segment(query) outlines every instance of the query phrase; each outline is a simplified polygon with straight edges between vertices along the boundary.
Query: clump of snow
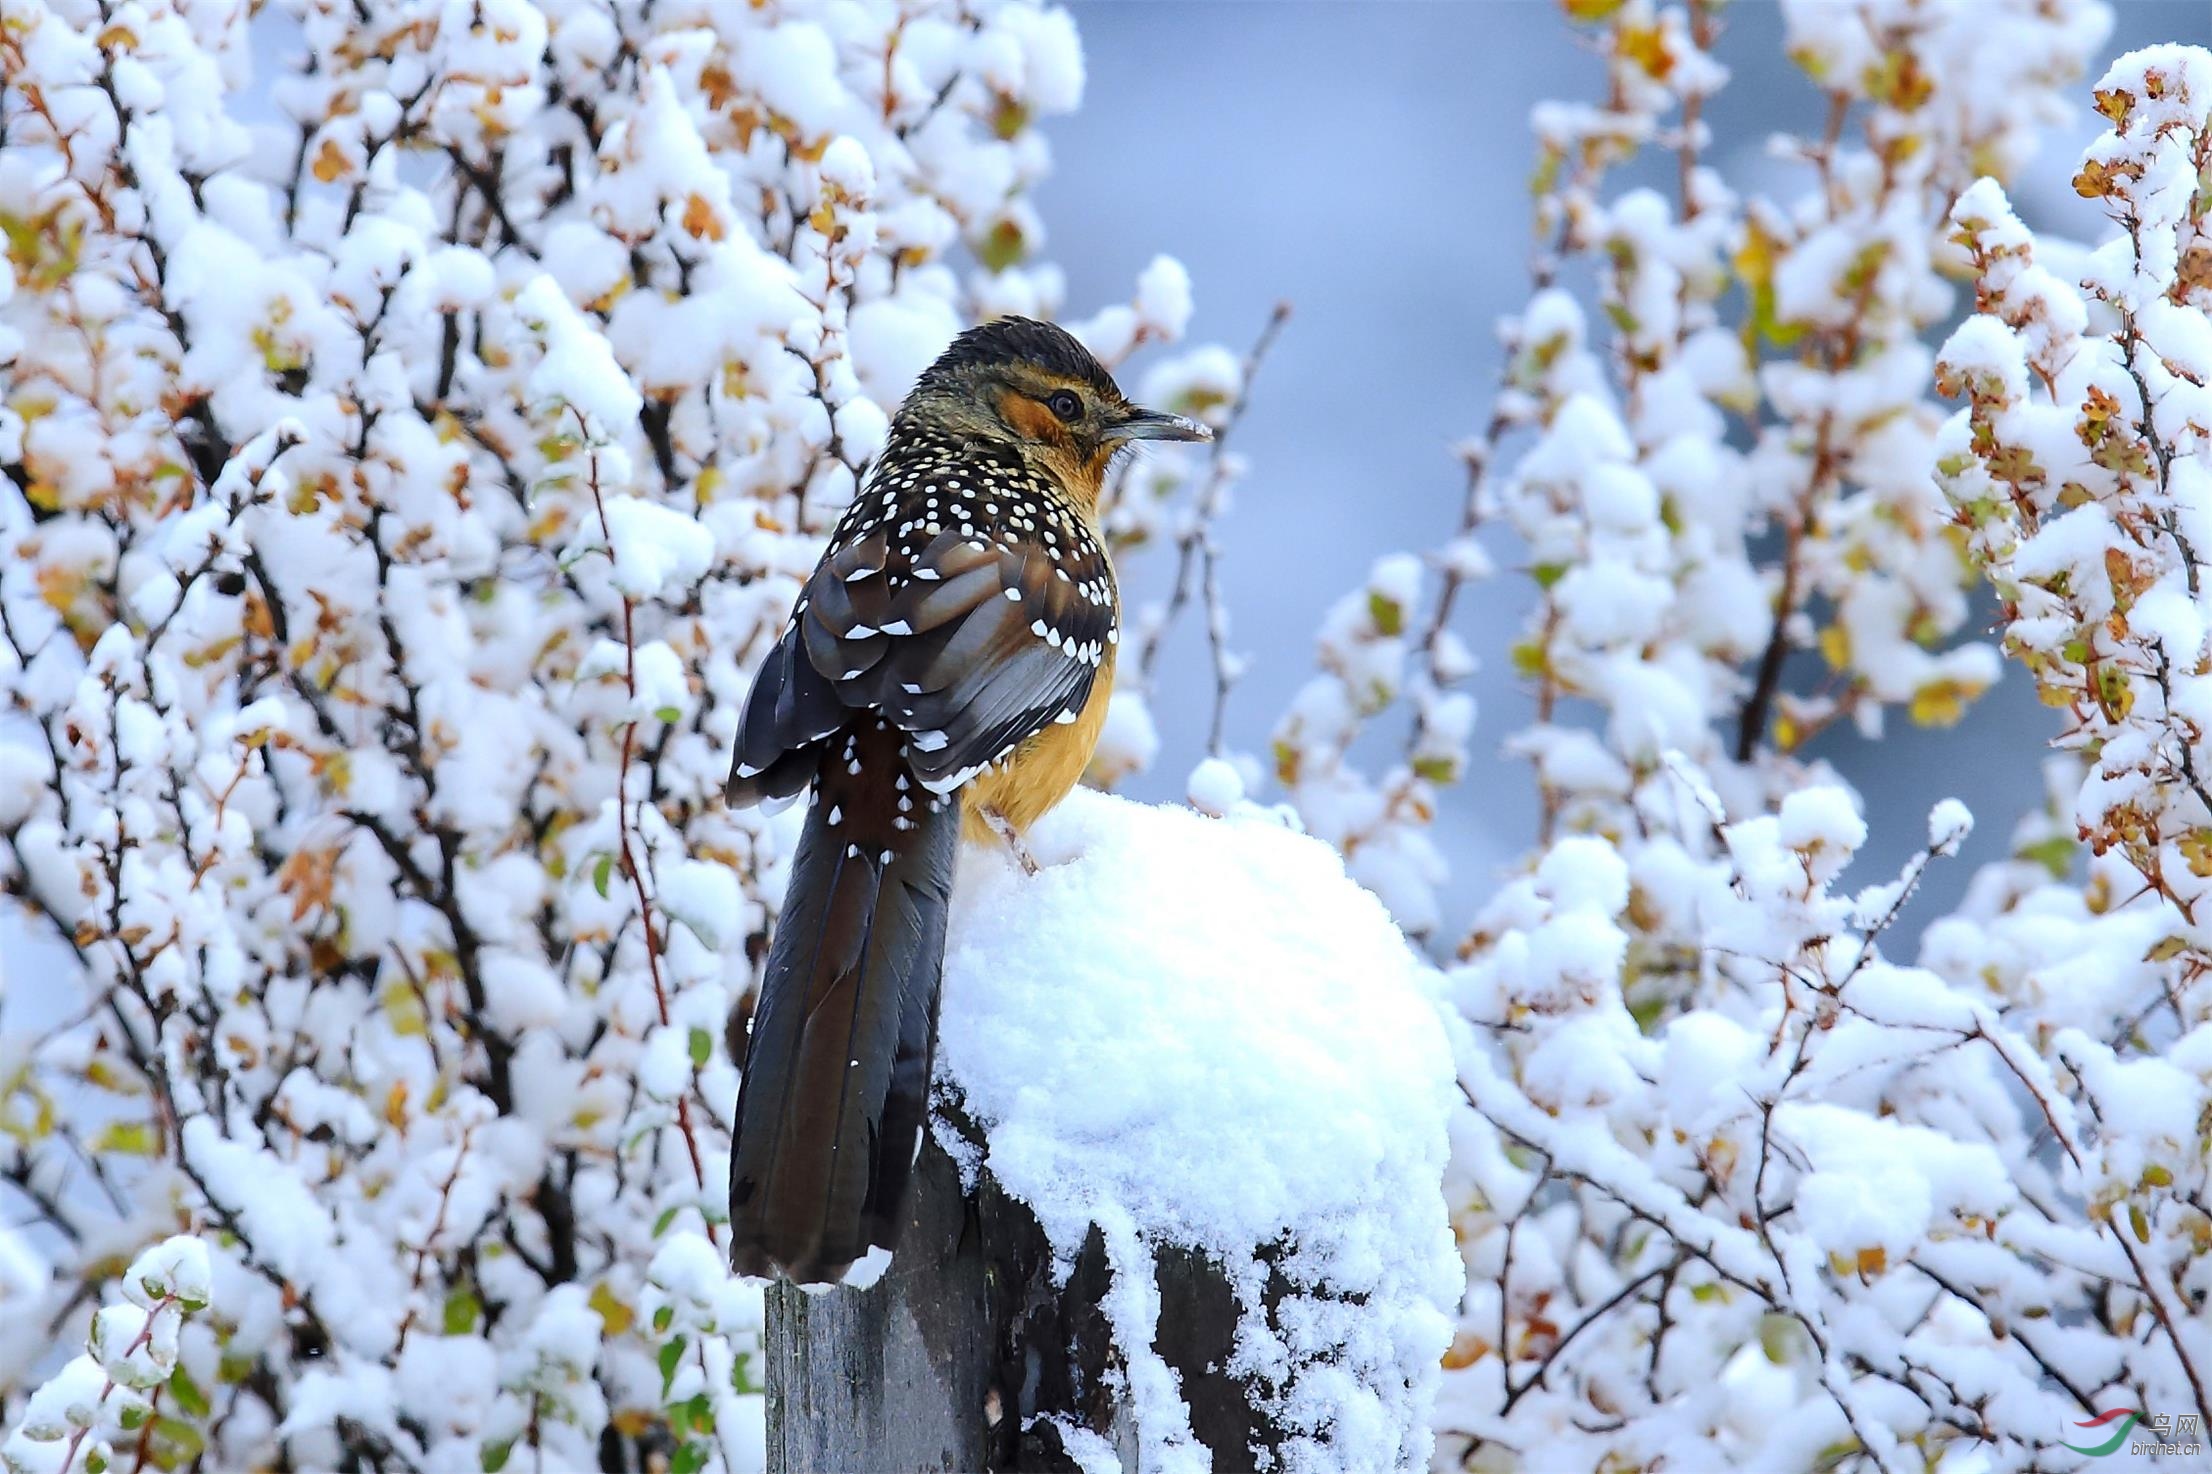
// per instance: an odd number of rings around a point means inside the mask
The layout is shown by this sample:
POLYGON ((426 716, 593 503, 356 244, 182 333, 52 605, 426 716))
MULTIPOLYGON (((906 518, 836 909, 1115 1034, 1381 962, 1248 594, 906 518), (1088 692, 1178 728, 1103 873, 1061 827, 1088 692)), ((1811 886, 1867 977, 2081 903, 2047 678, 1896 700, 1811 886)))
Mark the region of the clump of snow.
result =
POLYGON ((1193 310, 1191 283, 1186 269, 1174 258, 1162 255, 1155 258, 1138 277, 1134 305, 1140 324, 1172 341, 1181 338, 1193 310))
POLYGON ((516 298, 516 309, 544 339, 545 355, 529 379, 529 392, 540 400, 565 404, 583 416, 593 437, 614 437, 636 419, 643 401, 609 348, 605 338, 588 326, 550 276, 534 277, 516 298))
POLYGON ((1186 794, 1192 806, 1201 812, 1217 817, 1224 816, 1245 799, 1245 785, 1235 766, 1224 758, 1208 757, 1195 766, 1187 780, 1186 794))
POLYGON ((1928 823, 1929 848, 1943 855, 1953 855, 1972 832, 1974 820, 1970 808, 1955 798, 1947 798, 1938 802, 1931 810, 1928 823))
POLYGON ((623 593, 635 598, 653 598, 671 583, 685 585, 697 582, 713 559, 714 543, 712 532, 678 511, 640 497, 610 497, 605 504, 607 540, 614 564, 614 581, 623 593))
POLYGON ((1376 899, 1349 880, 1333 850, 1260 817, 1215 819, 1079 791, 1030 833, 1040 875, 968 857, 950 930, 940 1040, 940 1082, 987 1135, 982 1166, 1033 1210, 1066 1264, 1097 1224, 1118 1282, 1110 1306, 1148 1467, 1200 1466, 1169 1371, 1150 1348, 1159 1305, 1148 1251, 1165 1243, 1195 1247, 1224 1268, 1244 1307, 1233 1371, 1260 1387, 1259 1405, 1293 1432, 1292 1468, 1421 1467, 1430 1443, 1425 1419, 1462 1282, 1441 1191, 1454 1078, 1429 979, 1376 899), (1271 1273, 1282 1298, 1268 1305, 1271 1273))

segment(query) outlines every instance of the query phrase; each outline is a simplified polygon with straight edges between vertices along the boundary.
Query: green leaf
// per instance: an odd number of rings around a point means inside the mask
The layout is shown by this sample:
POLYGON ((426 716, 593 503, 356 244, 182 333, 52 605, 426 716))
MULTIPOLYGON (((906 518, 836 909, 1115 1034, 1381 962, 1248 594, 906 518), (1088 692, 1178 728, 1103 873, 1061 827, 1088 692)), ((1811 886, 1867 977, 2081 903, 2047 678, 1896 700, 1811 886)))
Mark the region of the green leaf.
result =
POLYGON ((681 1205, 676 1205, 663 1210, 656 1219, 651 1229, 652 1237, 657 1239, 665 1233, 681 1210, 681 1205))
POLYGON ((1449 784, 1458 780, 1460 770, 1457 760, 1449 756, 1431 755, 1415 759, 1412 766, 1416 775, 1429 782, 1440 784, 1449 784))
POLYGON ((1762 1351, 1770 1362, 1777 1365, 1790 1365, 1799 1347, 1798 1337, 1799 1325, 1792 1317, 1776 1313, 1769 1313, 1761 1316, 1759 1323, 1758 1337, 1762 1351))
POLYGON ((205 1394, 190 1377, 183 1367, 179 1366, 173 1373, 168 1383, 169 1389, 179 1408, 187 1415, 194 1418, 205 1418, 210 1413, 210 1403, 205 1394))
POLYGON ((465 1335, 474 1331, 482 1312, 482 1305, 472 1287, 464 1283, 455 1287, 445 1299, 442 1315, 442 1327, 445 1334, 451 1336, 465 1335))
POLYGON ((704 1443, 687 1443, 676 1452, 669 1465, 670 1474, 697 1474, 709 1458, 710 1446, 704 1443))
POLYGON ((512 1451, 514 1439, 507 1440, 486 1445, 481 1455, 481 1466, 485 1474, 497 1474, 506 1466, 512 1451))
POLYGON ((2075 840, 2062 836, 2053 836, 2044 840, 2023 847, 2015 853, 2017 858, 2041 864, 2057 879, 2064 880, 2070 871, 2077 846, 2075 840))
POLYGON ((1397 601, 1381 593, 1371 591, 1368 596, 1368 606, 1371 618, 1378 633, 1385 637, 1394 637, 1402 633, 1404 626, 1404 610, 1397 601))
POLYGON ((975 248, 975 253, 987 270, 995 274, 1020 262, 1027 254, 1028 246, 1019 224, 1003 217, 994 224, 975 248))
POLYGON ((712 1042, 711 1036, 706 1029, 694 1027, 689 1031, 688 1046, 690 1058, 695 1067, 704 1067, 711 1056, 712 1042))
POLYGON ((662 1380, 662 1398, 667 1398, 677 1368, 687 1347, 687 1339, 679 1335, 663 1345, 657 1358, 662 1380))
POLYGON ((600 856, 596 863, 593 871, 592 882, 597 894, 603 899, 609 895, 609 884, 613 863, 613 856, 609 854, 600 856))
POLYGON ((654 1312, 652 1319, 652 1327, 656 1334, 665 1333, 672 1322, 674 1313, 672 1305, 663 1305, 654 1312))
POLYGON ((674 706, 665 706, 657 709, 654 714, 657 719, 665 724, 673 725, 679 722, 682 716, 681 710, 674 706))
POLYGON ((204 1439, 198 1430, 190 1425, 170 1417, 158 1417, 154 1424, 154 1437, 158 1450, 157 1457, 169 1460, 162 1467, 173 1468, 198 1458, 204 1450, 204 1439))
POLYGON ((711 1402, 703 1391, 694 1395, 683 1407, 694 1431, 703 1435, 712 1435, 715 1425, 715 1419, 711 1402))

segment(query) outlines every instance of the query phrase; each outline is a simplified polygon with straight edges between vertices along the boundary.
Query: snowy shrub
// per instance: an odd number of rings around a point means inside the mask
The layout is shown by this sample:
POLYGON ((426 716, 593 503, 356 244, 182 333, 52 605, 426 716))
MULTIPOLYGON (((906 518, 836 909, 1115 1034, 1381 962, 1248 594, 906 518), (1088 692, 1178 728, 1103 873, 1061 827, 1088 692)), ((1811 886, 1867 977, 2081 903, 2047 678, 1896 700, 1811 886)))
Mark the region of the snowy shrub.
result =
MULTIPOLYGON (((0 7, 0 537, 0 865, 41 1023, 0 1043, 0 1461, 6 1468, 755 1469, 763 1461, 759 1292, 725 1276, 719 1231, 732 1061, 797 826, 717 802, 738 698, 915 373, 963 322, 1064 306, 1030 191, 1049 161, 1037 122, 1081 101, 1082 59, 1068 15, 1023 0, 202 5, 172 0, 10 0, 0 7)), ((1718 0, 1564 0, 1602 74, 1535 114, 1534 253, 1494 404, 1427 553, 1388 552, 1322 616, 1314 674, 1272 728, 1272 775, 1292 811, 1436 954, 1461 1093, 1447 1190, 1467 1280, 1435 1418, 1444 1467, 1781 1470, 2072 1467, 2076 1426, 2117 1407, 2212 1424, 2212 752, 2212 660, 2199 555, 2212 531, 2212 55, 2176 46, 2132 54, 2086 87, 2110 18, 2094 0, 1784 0, 1787 52, 1820 99, 1758 191, 1714 166, 1707 109, 1728 81, 1718 0), (1946 802, 1901 875, 1851 873, 1869 832, 1923 816, 1869 813, 1820 755, 1835 735, 1953 722, 2012 662, 2055 712, 2047 801, 1906 960, 1884 943, 1925 868, 1954 853, 1973 821, 1946 802), (1468 923, 1443 915, 1436 800, 1467 766, 1477 657, 1509 660, 1536 713, 1508 742, 1541 800, 1537 844, 1468 923), (2107 124, 2072 182, 2112 223, 2093 250, 2029 232, 2005 196, 2048 128, 2088 100, 2107 124), (1529 580, 1526 625, 1492 641, 1454 622, 1461 591, 1509 558, 1529 580)), ((1092 780, 1108 786, 1152 761, 1154 660, 1170 620, 1204 622, 1216 704, 1191 803, 1214 816, 1269 794, 1219 709, 1239 671, 1212 567, 1243 460, 1221 441, 1123 466, 1105 513, 1117 550, 1165 577, 1130 589, 1132 646, 1092 780)), ((1144 400, 1233 428, 1280 316, 1246 357, 1204 347, 1132 372, 1144 400)), ((1166 258, 1078 328, 1110 365, 1183 335, 1191 284, 1166 258)), ((1363 1352, 1379 1366, 1428 1353, 1413 1332, 1363 1352)))
MULTIPOLYGON (((1061 305, 1029 192, 1049 163, 1036 123, 1079 103, 1082 60, 1067 13, 1029 3, 443 3, 203 5, 174 0, 30 0, 0 9, 0 383, 0 679, 0 864, 42 1030, 0 1039, 0 1415, 11 1467, 249 1467, 754 1469, 761 1461, 760 1293, 721 1272, 732 1018, 741 1023, 797 824, 720 806, 736 703, 914 374, 976 316, 1061 305), (182 1230, 209 1256, 207 1306, 144 1302, 131 1255, 182 1230), (91 1360, 55 1366, 90 1331, 91 1360)), ((1191 309, 1188 279, 1165 259, 1083 329, 1109 359, 1178 337, 1191 309)), ((1163 457, 1122 519, 1132 538, 1173 518, 1181 473, 1163 457)), ((1226 401, 1218 354, 1157 367, 1202 414, 1226 401)))
POLYGON ((1277 771, 1310 826, 1338 843, 1409 928, 1445 941, 1464 1093, 1450 1196, 1470 1282, 1439 1416, 1441 1460, 1486 1469, 2047 1467, 2078 1423, 2120 1406, 2212 1425, 2211 1014, 2202 995, 2212 802, 2203 785, 2207 635, 2198 582, 2212 416, 2212 55, 2174 46, 2124 58, 2094 92, 2111 130, 2091 148, 2074 188, 2104 205, 2118 232, 2063 276, 2007 208, 2001 186, 2066 106, 2109 22, 2095 4, 1804 3, 1783 6, 1790 55, 1826 98, 1818 133, 1773 146, 1803 168, 1801 194, 1738 194, 1706 160, 1705 107, 1723 83, 1717 5, 1568 4, 1606 66, 1601 105, 1539 108, 1535 269, 1529 306, 1505 328, 1507 367, 1453 537, 1427 560, 1391 555, 1327 619, 1316 674, 1276 732, 1277 771), (1951 724, 2013 656, 2062 715, 2051 811, 2022 821, 2015 859, 1989 868, 1908 965, 1882 944, 1925 867, 1954 851, 1972 822, 1960 804, 1940 804, 1903 875, 1843 882, 1869 818, 1813 746, 1829 728, 1951 724), (1509 657, 1535 693, 1536 722, 1512 737, 1542 801, 1538 847, 1455 940, 1437 912, 1436 790, 1458 777, 1469 726, 1453 597, 1487 566, 1473 539, 1499 525, 1525 555, 1535 606, 1509 657), (1362 732, 1396 711, 1406 730, 1398 762, 1376 777, 1357 762, 1362 732), (2003 649, 1961 638, 1983 578, 2000 600, 2003 649), (1672 189, 1612 182, 1651 154, 1670 155, 1672 189))

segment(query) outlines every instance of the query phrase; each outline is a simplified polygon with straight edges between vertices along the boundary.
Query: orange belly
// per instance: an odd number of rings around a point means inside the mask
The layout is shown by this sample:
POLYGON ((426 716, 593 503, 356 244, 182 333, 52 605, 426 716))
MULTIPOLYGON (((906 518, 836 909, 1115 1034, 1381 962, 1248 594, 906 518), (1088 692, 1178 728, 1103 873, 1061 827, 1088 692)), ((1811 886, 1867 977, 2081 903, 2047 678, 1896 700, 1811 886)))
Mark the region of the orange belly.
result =
POLYGON ((1087 702, 1073 723, 1052 723, 1023 742, 1005 762, 976 776, 963 789, 963 832, 974 843, 999 843, 979 812, 988 809, 1007 819, 1018 832, 1026 829, 1067 795, 1082 776, 1098 743, 1113 686, 1115 650, 1109 645, 1106 658, 1093 681, 1087 702))

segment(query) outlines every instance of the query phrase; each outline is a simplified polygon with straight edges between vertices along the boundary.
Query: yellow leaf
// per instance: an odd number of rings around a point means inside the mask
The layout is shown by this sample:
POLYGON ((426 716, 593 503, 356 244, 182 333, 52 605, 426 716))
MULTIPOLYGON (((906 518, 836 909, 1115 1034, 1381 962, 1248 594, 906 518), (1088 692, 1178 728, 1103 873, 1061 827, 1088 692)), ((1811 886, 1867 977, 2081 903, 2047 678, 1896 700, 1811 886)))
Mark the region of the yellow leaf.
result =
POLYGON ((636 1317, 633 1309, 618 1299, 607 1282, 601 1281, 592 1291, 587 1302, 588 1306, 599 1313, 604 1323, 606 1336, 620 1336, 634 1324, 636 1317))
POLYGON ((1957 724, 1963 717, 1967 703, 1981 694, 1982 686, 1952 678, 1940 678, 1924 685, 1915 691, 1909 706, 1910 717, 1918 725, 1947 727, 1957 724))
POLYGON ((1644 73, 1656 81, 1664 82, 1673 71, 1674 57, 1667 47, 1665 33, 1659 26, 1623 26, 1617 34, 1617 47, 1619 54, 1636 64, 1644 73))
POLYGON ((1731 261, 1753 307, 1747 327, 1753 335, 1784 349, 1791 346, 1804 335, 1805 324, 1784 322, 1778 318, 1773 280, 1776 266, 1786 251, 1786 243, 1766 229, 1756 215, 1747 220, 1744 241, 1731 261))
POLYGON ((95 1054, 84 1068, 84 1078, 87 1083, 104 1090, 121 1095, 136 1095, 144 1093, 146 1086, 140 1078, 124 1070, 105 1054, 95 1054))
POLYGON ((154 1130, 150 1123, 142 1121, 114 1121, 107 1124, 93 1141, 92 1150, 95 1156, 109 1153, 139 1156, 152 1156, 158 1153, 158 1144, 154 1130))
POLYGON ((420 1000, 412 988, 402 983, 392 983, 385 988, 381 999, 382 1011, 394 1034, 400 1037, 419 1037, 427 1032, 427 1018, 420 1000))

